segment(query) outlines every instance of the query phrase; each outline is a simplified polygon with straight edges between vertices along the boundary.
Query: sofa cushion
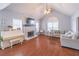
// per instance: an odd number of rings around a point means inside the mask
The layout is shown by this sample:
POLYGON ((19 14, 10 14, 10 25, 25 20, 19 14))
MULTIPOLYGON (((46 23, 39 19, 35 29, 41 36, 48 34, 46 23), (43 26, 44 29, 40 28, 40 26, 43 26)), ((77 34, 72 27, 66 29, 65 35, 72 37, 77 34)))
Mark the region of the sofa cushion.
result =
POLYGON ((16 30, 14 31, 5 31, 1 32, 1 36, 3 37, 3 40, 6 40, 10 39, 14 37, 23 36, 24 35, 22 31, 20 30, 16 30))
POLYGON ((73 32, 71 31, 67 31, 69 32, 65 33, 65 36, 72 36, 73 34, 73 32))
POLYGON ((75 34, 77 40, 78 38, 79 40, 79 34, 75 34))
POLYGON ((75 33, 72 37, 73 40, 76 40, 77 39, 77 35, 75 33))
POLYGON ((65 37, 68 38, 72 38, 73 34, 74 33, 70 31, 66 33, 65 32, 65 37))

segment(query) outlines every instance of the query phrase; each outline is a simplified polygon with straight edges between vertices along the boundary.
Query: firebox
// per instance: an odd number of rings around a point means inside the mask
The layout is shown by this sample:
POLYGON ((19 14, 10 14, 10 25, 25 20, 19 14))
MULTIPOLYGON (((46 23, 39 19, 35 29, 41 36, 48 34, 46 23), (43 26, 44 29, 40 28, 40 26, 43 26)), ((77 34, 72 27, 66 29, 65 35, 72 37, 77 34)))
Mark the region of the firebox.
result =
POLYGON ((34 31, 30 31, 29 33, 28 31, 28 37, 30 37, 34 36, 34 31))

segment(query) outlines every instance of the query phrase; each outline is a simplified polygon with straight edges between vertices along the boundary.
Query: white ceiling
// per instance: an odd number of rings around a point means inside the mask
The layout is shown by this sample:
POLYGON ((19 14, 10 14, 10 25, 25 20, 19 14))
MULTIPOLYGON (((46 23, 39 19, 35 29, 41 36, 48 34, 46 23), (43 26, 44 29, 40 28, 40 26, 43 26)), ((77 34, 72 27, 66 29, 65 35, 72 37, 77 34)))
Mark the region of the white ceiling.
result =
MULTIPOLYGON (((14 4, 9 4, 11 5, 6 8, 6 9, 17 12, 26 14, 30 14, 34 15, 32 14, 37 15, 38 14, 39 16, 41 12, 42 15, 45 8, 45 4, 37 3, 36 4, 30 3, 31 4, 27 3, 16 3, 14 4)), ((50 4, 47 4, 51 6, 51 8, 52 8, 62 13, 70 16, 74 14, 75 12, 79 11, 78 8, 79 10, 79 4, 77 3, 54 3, 50 4)))
POLYGON ((79 11, 79 3, 55 3, 57 4, 53 4, 53 7, 57 10, 67 15, 72 15, 76 12, 79 11))
POLYGON ((20 3, 22 4, 18 3, 14 3, 16 4, 12 4, 7 8, 6 9, 17 12, 24 13, 32 13, 36 12, 36 10, 38 10, 38 12, 43 8, 41 7, 44 7, 40 5, 42 4, 37 4, 29 3, 31 4, 27 3, 20 3), (39 11, 38 9, 40 9, 39 11))
POLYGON ((11 4, 9 3, 0 3, 0 10, 2 10, 11 4))
POLYGON ((32 3, 16 3, 12 4, 5 9, 8 10, 20 13, 24 14, 28 16, 31 16, 39 18, 43 16, 43 12, 42 8, 43 10, 43 5, 42 4, 34 3, 36 4, 32 3))

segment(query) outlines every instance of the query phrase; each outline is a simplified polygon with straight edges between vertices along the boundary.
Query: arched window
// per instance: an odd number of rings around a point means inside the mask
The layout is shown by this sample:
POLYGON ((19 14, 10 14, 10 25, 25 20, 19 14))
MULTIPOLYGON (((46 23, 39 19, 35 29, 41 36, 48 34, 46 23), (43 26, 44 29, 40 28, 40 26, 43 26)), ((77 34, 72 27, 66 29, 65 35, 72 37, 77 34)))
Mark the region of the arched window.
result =
POLYGON ((52 17, 48 19, 47 25, 48 31, 55 30, 59 30, 59 23, 58 18, 54 17, 52 17))

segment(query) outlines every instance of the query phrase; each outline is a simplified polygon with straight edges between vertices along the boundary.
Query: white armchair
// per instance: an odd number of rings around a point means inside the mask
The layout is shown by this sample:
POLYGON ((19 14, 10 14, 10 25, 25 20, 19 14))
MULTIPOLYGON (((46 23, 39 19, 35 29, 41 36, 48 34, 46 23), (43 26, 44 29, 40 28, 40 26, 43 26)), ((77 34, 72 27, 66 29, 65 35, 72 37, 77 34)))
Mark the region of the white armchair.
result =
POLYGON ((78 39, 76 34, 72 34, 74 35, 71 37, 66 36, 65 34, 61 34, 60 39, 61 46, 72 48, 77 49, 79 50, 79 39, 78 39))

